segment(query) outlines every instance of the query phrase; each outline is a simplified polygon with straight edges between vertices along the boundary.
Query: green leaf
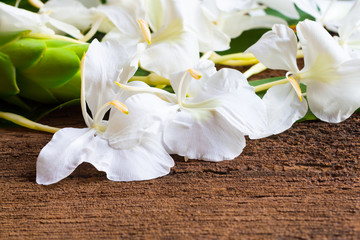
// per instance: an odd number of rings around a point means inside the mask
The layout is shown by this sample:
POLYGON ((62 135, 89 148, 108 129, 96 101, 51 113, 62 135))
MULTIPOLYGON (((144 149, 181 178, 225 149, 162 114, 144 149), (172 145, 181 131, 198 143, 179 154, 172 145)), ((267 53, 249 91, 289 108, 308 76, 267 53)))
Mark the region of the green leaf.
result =
POLYGON ((287 22, 289 26, 296 25, 297 25, 297 23, 306 19, 315 20, 315 18, 307 13, 305 12, 304 12, 296 6, 295 6, 300 16, 300 18, 298 19, 292 19, 288 17, 285 16, 279 12, 273 9, 269 8, 268 8, 264 11, 269 15, 276 16, 281 18, 287 21, 287 22))
POLYGON ((282 79, 286 78, 283 76, 279 76, 281 77, 275 77, 264 79, 257 80, 253 80, 248 82, 249 84, 250 85, 255 87, 256 86, 272 82, 282 79))
POLYGON ((46 46, 44 42, 40 40, 28 38, 24 38, 17 41, 10 44, 9 44, 1 50, 3 52, 10 56, 12 62, 15 66, 16 68, 21 69, 25 69, 30 67, 36 63, 40 58, 43 54, 46 49, 46 46))
POLYGON ((230 45, 230 49, 222 52, 218 52, 218 54, 223 55, 227 54, 243 52, 248 48, 259 40, 264 33, 270 30, 271 29, 262 28, 258 28, 260 29, 255 29, 244 31, 239 37, 232 39, 230 45))
POLYGON ((37 65, 22 72, 30 79, 42 86, 51 88, 55 88, 64 84, 72 78, 79 71, 80 67, 80 61, 77 55, 73 52, 67 49, 59 48, 50 48, 45 51, 42 58, 37 65))
POLYGON ((19 93, 19 89, 16 82, 15 73, 15 69, 9 57, 5 54, 0 52, 0 98, 3 98, 18 94, 19 93))
POLYGON ((0 32, 0 48, 1 48, 8 44, 17 40, 23 36, 27 35, 27 34, 32 31, 28 30, 25 30, 27 31, 18 31, 4 32, 0 32))

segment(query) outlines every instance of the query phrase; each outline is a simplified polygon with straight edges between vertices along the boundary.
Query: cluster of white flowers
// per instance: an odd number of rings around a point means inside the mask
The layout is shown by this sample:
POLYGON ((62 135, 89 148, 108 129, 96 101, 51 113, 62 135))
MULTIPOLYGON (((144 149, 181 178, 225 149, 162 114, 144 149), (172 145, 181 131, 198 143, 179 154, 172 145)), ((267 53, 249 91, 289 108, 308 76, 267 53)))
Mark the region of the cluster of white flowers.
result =
POLYGON ((57 132, 40 153, 37 164, 37 183, 50 184, 57 182, 71 174, 77 166, 83 162, 91 163, 100 171, 105 171, 109 180, 126 181, 153 179, 168 174, 174 162, 169 154, 177 154, 186 158, 210 161, 230 160, 238 156, 245 146, 245 135, 253 139, 281 133, 306 114, 309 108, 321 120, 333 123, 342 122, 360 107, 360 1, 308 0, 163 0, 107 0, 105 4, 98 0, 51 0, 44 3, 32 0, 33 4, 40 8, 39 13, 33 13, 0 3, 0 31, 15 30, 30 30, 34 33, 45 34, 65 33, 83 41, 89 40, 98 31, 106 33, 101 42, 93 40, 82 62, 82 88, 81 97, 82 111, 87 129, 65 128, 57 132), (288 71, 285 80, 274 82, 263 98, 258 97, 244 75, 237 70, 224 68, 218 71, 206 52, 227 50, 231 40, 246 30, 259 27, 273 27, 259 41, 247 50, 268 68, 288 71), (169 81, 174 93, 136 81, 130 81, 139 66, 169 81), (298 23, 296 30, 299 42, 294 32, 282 18, 266 15, 264 8, 270 7, 290 18, 300 18, 294 5, 313 16, 316 21, 306 20, 298 23), (304 68, 299 70, 296 60, 299 50, 304 58, 304 68), (323 26, 338 34, 334 38, 323 26), (302 85, 306 86, 306 93, 302 92, 302 85), (103 117, 109 112, 108 118, 103 117), (200 53, 206 53, 200 58, 200 53))

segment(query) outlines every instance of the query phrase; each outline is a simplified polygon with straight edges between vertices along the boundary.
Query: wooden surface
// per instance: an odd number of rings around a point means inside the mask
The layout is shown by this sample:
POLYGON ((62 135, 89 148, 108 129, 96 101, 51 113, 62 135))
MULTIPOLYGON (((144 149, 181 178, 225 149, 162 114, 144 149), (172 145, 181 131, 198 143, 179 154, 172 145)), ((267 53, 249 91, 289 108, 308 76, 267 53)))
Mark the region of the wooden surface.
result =
MULTIPOLYGON (((360 186, 359 182, 360 164, 360 114, 354 114, 350 119, 340 124, 330 124, 317 121, 294 124, 293 128, 282 134, 265 139, 248 141, 243 154, 235 160, 218 163, 213 163, 191 160, 186 163, 179 157, 175 157, 176 165, 169 176, 149 181, 124 183, 108 181, 104 173, 98 172, 89 164, 83 164, 69 177, 59 183, 49 186, 40 186, 35 183, 36 169, 36 158, 41 148, 51 139, 51 135, 20 128, 0 129, 0 192, 0 239, 142 239, 344 239, 360 239, 360 186)), ((57 126, 83 126, 79 109, 73 108, 49 115, 43 122, 57 126)))

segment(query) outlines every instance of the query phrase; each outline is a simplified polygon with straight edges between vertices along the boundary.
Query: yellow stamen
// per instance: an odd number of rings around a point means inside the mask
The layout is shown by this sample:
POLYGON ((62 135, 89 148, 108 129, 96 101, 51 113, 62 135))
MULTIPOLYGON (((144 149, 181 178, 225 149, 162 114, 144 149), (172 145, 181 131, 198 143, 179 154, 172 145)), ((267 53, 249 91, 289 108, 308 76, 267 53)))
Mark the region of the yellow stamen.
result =
POLYGON ((125 114, 127 114, 128 116, 129 112, 128 109, 124 104, 117 100, 114 100, 108 103, 114 106, 119 110, 125 114))
POLYGON ((296 92, 299 98, 300 102, 302 101, 302 94, 301 89, 298 83, 295 79, 291 77, 287 77, 287 79, 290 83, 296 92))
POLYGON ((137 20, 140 26, 140 28, 145 39, 148 44, 151 44, 151 33, 148 25, 145 20, 144 20, 140 18, 138 19, 137 20))
POLYGON ((44 13, 47 15, 50 15, 53 11, 54 10, 50 10, 44 13))
POLYGON ((187 70, 194 79, 199 80, 201 79, 202 75, 199 71, 193 69, 189 69, 187 70))
POLYGON ((39 9, 43 7, 44 6, 44 2, 43 4, 40 0, 28 0, 29 3, 33 6, 39 9))

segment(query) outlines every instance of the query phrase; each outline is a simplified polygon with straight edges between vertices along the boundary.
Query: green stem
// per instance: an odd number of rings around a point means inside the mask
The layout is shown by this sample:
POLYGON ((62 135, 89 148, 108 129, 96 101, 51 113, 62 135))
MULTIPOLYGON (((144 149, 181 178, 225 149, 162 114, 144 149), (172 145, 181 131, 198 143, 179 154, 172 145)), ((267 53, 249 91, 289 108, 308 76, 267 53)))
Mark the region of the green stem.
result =
POLYGON ((149 85, 170 85, 170 80, 159 75, 154 73, 150 73, 149 75, 145 76, 133 76, 129 81, 129 82, 136 81, 141 81, 149 85))
POLYGON ((272 87, 273 86, 287 83, 288 81, 288 79, 284 78, 286 79, 282 79, 275 81, 263 84, 256 86, 255 87, 255 92, 260 92, 268 89, 272 87))
MULTIPOLYGON (((253 54, 249 53, 243 54, 245 53, 237 53, 225 55, 220 55, 216 53, 212 53, 210 57, 209 56, 209 60, 211 60, 216 64, 226 65, 231 66, 245 66, 257 64, 259 62, 255 57, 253 54)), ((303 51, 298 49, 297 54, 297 58, 303 58, 303 51)))
POLYGON ((209 56, 209 60, 211 60, 216 64, 220 64, 232 66, 243 66, 252 65, 258 63, 258 61, 254 56, 253 54, 249 53, 243 54, 245 53, 237 53, 225 55, 222 55, 222 56, 215 53, 212 53, 210 57, 209 56))
POLYGON ((246 71, 245 70, 244 75, 247 79, 248 78, 261 72, 267 69, 267 67, 261 63, 258 63, 254 65, 246 71))
POLYGON ((31 129, 36 130, 52 133, 54 133, 61 129, 53 127, 52 127, 34 122, 26 118, 16 114, 5 112, 0 112, 0 118, 2 118, 9 121, 21 126, 31 129))

